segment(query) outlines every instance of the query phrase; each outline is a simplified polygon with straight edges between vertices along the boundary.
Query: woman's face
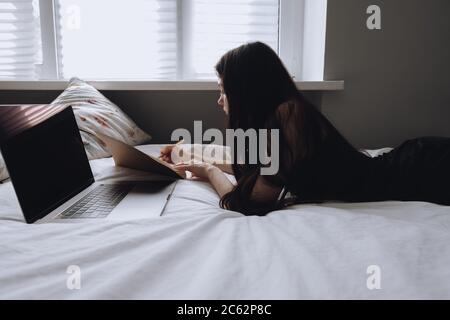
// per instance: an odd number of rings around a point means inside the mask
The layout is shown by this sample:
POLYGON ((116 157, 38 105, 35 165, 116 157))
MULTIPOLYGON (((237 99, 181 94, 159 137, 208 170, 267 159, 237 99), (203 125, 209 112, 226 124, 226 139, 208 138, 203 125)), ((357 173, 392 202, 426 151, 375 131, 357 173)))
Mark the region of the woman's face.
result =
POLYGON ((223 84, 221 79, 219 79, 218 84, 220 92, 220 96, 218 102, 219 105, 228 116, 229 111, 229 107, 228 103, 227 98, 224 91, 223 84))

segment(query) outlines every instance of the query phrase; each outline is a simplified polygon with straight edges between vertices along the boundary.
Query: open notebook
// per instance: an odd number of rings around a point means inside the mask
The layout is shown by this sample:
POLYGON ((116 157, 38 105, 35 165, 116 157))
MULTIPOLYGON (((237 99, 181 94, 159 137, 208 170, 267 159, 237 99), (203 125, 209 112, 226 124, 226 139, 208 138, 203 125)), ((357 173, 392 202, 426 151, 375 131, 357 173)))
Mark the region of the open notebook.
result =
POLYGON ((111 153, 117 167, 118 166, 144 171, 166 176, 175 179, 182 179, 186 178, 183 173, 175 171, 172 165, 160 159, 144 153, 134 147, 108 136, 97 132, 96 135, 101 141, 103 141, 111 153))

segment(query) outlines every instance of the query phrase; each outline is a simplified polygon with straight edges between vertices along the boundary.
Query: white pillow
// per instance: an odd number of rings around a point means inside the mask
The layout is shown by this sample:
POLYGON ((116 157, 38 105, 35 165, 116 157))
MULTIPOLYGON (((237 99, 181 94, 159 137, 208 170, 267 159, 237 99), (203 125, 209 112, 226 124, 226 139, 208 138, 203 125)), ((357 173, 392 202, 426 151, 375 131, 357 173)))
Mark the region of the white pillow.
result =
POLYGON ((0 152, 0 182, 8 178, 9 176, 2 156, 0 152))
POLYGON ((379 156, 383 154, 391 152, 394 149, 392 148, 389 147, 380 149, 372 150, 363 150, 365 151, 372 157, 374 158, 379 156))
POLYGON ((64 92, 53 101, 52 105, 72 106, 89 160, 111 156, 109 152, 104 144, 91 133, 95 132, 100 132, 131 145, 137 145, 147 143, 152 137, 141 129, 116 105, 109 100, 91 85, 84 81, 77 78, 72 78, 64 92))

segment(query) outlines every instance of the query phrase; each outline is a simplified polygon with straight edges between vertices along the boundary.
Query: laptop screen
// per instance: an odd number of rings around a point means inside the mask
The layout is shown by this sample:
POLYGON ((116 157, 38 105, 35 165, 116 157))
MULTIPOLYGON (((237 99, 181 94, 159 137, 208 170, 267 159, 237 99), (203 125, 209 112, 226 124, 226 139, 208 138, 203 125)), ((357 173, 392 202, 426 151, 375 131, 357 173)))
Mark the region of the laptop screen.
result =
MULTIPOLYGON (((1 143, 0 147, 13 185, 27 223, 31 223, 45 216, 94 182, 94 178, 90 166, 72 109, 69 107, 56 113, 52 112, 32 126, 22 124, 31 122, 30 115, 36 114, 33 110, 25 108, 24 112, 20 112, 13 118, 16 123, 22 123, 21 127, 11 126, 11 120, 6 122, 0 120, 1 143)), ((1 115, 9 114, 7 108, 18 108, 16 107, 0 107, 0 118, 7 119, 1 115)))

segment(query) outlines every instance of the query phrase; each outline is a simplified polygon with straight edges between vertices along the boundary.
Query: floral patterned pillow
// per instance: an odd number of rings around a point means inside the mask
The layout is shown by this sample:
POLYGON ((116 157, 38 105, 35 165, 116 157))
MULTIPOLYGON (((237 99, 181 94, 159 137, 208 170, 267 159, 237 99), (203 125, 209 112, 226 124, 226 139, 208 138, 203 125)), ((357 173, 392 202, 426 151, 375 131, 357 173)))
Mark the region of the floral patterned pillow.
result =
POLYGON ((72 106, 89 160, 111 156, 109 152, 101 141, 93 135, 94 132, 99 132, 131 145, 137 145, 146 143, 152 138, 137 126, 120 108, 105 97, 96 89, 86 82, 77 78, 72 78, 68 86, 64 92, 52 102, 52 105, 57 105, 72 106))

